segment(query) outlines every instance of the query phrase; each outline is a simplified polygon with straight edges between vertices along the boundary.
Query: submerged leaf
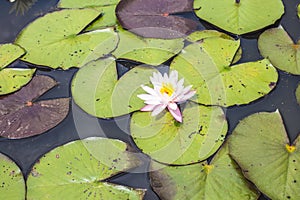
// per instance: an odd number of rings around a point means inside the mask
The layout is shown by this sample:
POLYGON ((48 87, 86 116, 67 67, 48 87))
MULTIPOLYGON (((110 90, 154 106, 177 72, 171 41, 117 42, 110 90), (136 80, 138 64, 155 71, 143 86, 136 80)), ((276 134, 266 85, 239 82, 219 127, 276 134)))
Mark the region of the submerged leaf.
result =
POLYGON ((218 107, 210 107, 200 106, 194 103, 188 102, 182 113, 183 117, 183 123, 178 123, 169 112, 163 112, 159 115, 153 118, 149 112, 138 112, 134 113, 131 120, 130 129, 133 139, 136 144, 144 153, 148 154, 151 158, 163 163, 174 164, 188 164, 201 161, 207 158, 217 151, 217 150, 224 141, 227 130, 227 123, 222 109, 218 107))
MULTIPOLYGON (((155 192, 159 195, 161 200, 171 200, 195 199, 216 200, 220 199, 224 200, 241 199, 253 200, 258 198, 259 194, 249 182, 245 179, 236 163, 232 160, 228 154, 228 146, 226 142, 223 147, 214 157, 210 163, 206 161, 201 163, 184 166, 165 166, 161 165, 159 170, 150 172, 151 184, 155 192)), ((156 169, 156 164, 152 161, 152 170, 156 169)))
POLYGON ((124 0, 117 5, 116 12, 117 17, 122 27, 136 34, 140 35, 144 37, 159 38, 176 38, 185 36, 193 31, 197 29, 197 23, 193 20, 173 15, 174 14, 182 12, 187 12, 192 11, 192 0, 132 0, 128 1, 124 0))
POLYGON ((254 62, 243 63, 231 66, 239 57, 236 55, 240 48, 240 42, 226 37, 209 37, 188 45, 171 63, 170 69, 177 70, 182 78, 183 76, 189 85, 190 83, 197 91, 194 101, 208 105, 215 105, 230 106, 238 104, 245 104, 255 100, 269 93, 275 87, 278 77, 278 75, 276 70, 267 59, 261 60, 254 62))
POLYGON ((284 6, 281 0, 266 0, 264 1, 258 0, 196 0, 194 2, 194 8, 197 15, 202 19, 208 22, 229 32, 237 34, 243 34, 255 31, 263 28, 274 23, 283 15, 284 11, 284 6))
POLYGON ((137 166, 139 162, 138 158, 126 150, 127 146, 124 142, 117 140, 93 137, 68 143, 51 151, 42 157, 33 167, 27 181, 27 199, 35 200, 42 199, 64 199, 68 200, 79 199, 91 199, 106 200, 110 199, 127 200, 142 200, 145 193, 144 189, 135 189, 124 186, 113 184, 105 180, 123 171, 125 171, 137 166))
POLYGON ((119 38, 112 28, 108 29, 92 31, 93 32, 83 32, 84 28, 99 16, 99 12, 93 9, 66 9, 47 14, 33 22, 21 32, 16 41, 16 43, 25 48, 27 53, 22 59, 25 61, 31 62, 35 64, 48 66, 52 68, 60 68, 67 69, 71 67, 79 67, 90 61, 98 58, 111 52, 116 46, 119 38))
POLYGON ((72 93, 75 103, 86 112, 94 116, 102 118, 108 118, 123 115, 140 109, 144 105, 143 101, 137 98, 137 94, 144 92, 140 86, 143 84, 148 84, 149 78, 156 69, 144 67, 135 67, 124 75, 117 81, 117 72, 115 60, 111 58, 104 59, 91 62, 79 70, 72 81, 72 93))
POLYGON ((17 92, 13 94, 4 97, 0 99, 0 136, 15 139, 23 138, 32 136, 40 134, 54 127, 58 124, 65 118, 68 113, 69 109, 69 98, 65 98, 49 100, 36 101, 36 99, 56 85, 56 83, 52 78, 45 76, 35 76, 30 83, 17 92))
POLYGON ((25 51, 20 47, 16 45, 12 44, 2 44, 4 45, 0 45, 0 70, 8 65, 17 59, 25 53, 25 51))
POLYGON ((296 99, 298 104, 300 105, 300 84, 298 84, 298 85, 295 92, 296 99))
POLYGON ((155 66, 159 65, 163 63, 174 56, 181 51, 184 46, 184 39, 178 38, 180 39, 165 39, 147 38, 143 38, 124 30, 121 28, 118 29, 120 40, 118 46, 112 54, 117 58, 122 58, 136 61, 155 66))
POLYGON ((7 157, 0 153, 0 175, 1 179, 0 188, 0 199, 15 200, 25 199, 25 183, 24 178, 20 169, 14 162, 7 157))
POLYGON ((272 199, 300 199, 300 195, 299 191, 300 185, 300 178, 298 170, 300 169, 300 154, 299 137, 291 144, 289 140, 282 120, 279 111, 272 113, 263 112, 254 114, 242 120, 235 129, 230 140, 230 154, 237 162, 241 167, 245 176, 257 186, 259 190, 272 199))
POLYGON ((258 40, 258 46, 260 51, 263 56, 269 59, 274 66, 284 71, 294 74, 300 75, 300 40, 295 44, 286 31, 281 27, 277 28, 273 28, 268 30, 261 34, 258 40))

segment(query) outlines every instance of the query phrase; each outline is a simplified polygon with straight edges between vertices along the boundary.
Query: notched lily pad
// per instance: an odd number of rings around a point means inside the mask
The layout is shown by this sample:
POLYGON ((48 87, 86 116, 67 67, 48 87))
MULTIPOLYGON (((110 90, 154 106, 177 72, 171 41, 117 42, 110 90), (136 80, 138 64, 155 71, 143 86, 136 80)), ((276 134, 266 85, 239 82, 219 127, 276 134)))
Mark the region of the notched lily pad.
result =
POLYGON ((0 188, 0 199, 15 200, 25 199, 25 183, 23 175, 20 169, 14 162, 4 155, 0 153, 0 175, 1 179, 0 188))
POLYGON ((194 0, 194 6, 195 12, 198 17, 208 22, 229 32, 237 34, 243 34, 255 31, 263 28, 267 26, 275 23, 284 13, 284 6, 281 0, 267 0, 263 1, 257 0, 216 0, 194 0))
POLYGON ((231 159, 228 153, 228 146, 227 142, 218 153, 214 157, 210 163, 205 161, 201 163, 184 166, 164 166, 162 165, 158 166, 152 161, 152 170, 159 168, 159 170, 150 172, 150 176, 151 184, 155 192, 159 195, 160 199, 165 200, 201 199, 210 200, 223 199, 221 200, 244 199, 253 200, 258 198, 259 194, 251 184, 245 179, 236 163, 231 159))
POLYGON ((117 5, 116 12, 117 17, 122 27, 134 33, 144 37, 159 38, 176 38, 185 36, 193 31, 197 29, 197 23, 193 20, 174 15, 174 14, 182 12, 187 12, 192 11, 192 0, 132 0, 128 1, 124 0, 117 5))
POLYGON ((42 199, 90 199, 105 200, 109 199, 132 200, 142 200, 145 193, 145 189, 135 189, 124 186, 113 184, 105 180, 124 171, 128 170, 137 166, 141 163, 134 154, 127 151, 127 145, 123 142, 111 139, 94 137, 81 140, 75 141, 59 147, 51 151, 42 157, 33 167, 31 172, 28 177, 27 184, 27 199, 35 200, 42 199))
POLYGON ((140 85, 149 83, 149 78, 156 69, 149 67, 136 67, 129 71, 118 80, 117 77, 116 61, 112 58, 107 58, 92 62, 80 69, 75 76, 72 82, 72 93, 75 103, 86 112, 94 116, 101 118, 110 118, 126 114, 138 110, 144 106, 143 100, 137 98, 137 94, 144 93, 140 85))
POLYGON ((25 51, 20 47, 16 45, 12 44, 0 44, 0 70, 8 65, 17 59, 25 53, 25 51))
POLYGON ((136 35, 121 28, 118 28, 119 38, 120 36, 120 41, 116 50, 112 53, 116 58, 120 58, 132 60, 143 63, 156 66, 161 64, 168 60, 174 56, 181 51, 184 46, 184 39, 180 38, 176 39, 167 39, 147 38, 143 38, 136 35))
POLYGON ((232 65, 235 62, 241 57, 238 55, 240 51, 240 42, 231 38, 223 37, 209 37, 193 43, 184 48, 180 54, 174 58, 169 69, 177 70, 182 77, 195 88, 197 92, 193 100, 199 103, 210 105, 215 105, 230 106, 238 104, 246 104, 259 98, 267 94, 275 87, 278 77, 277 71, 267 59, 251 62, 232 65))
POLYGON ((90 61, 98 58, 109 53, 114 50, 118 42, 118 36, 112 28, 87 32, 82 31, 93 21, 98 18, 100 14, 97 10, 91 9, 66 9, 54 12, 53 12, 39 18, 30 24, 21 32, 16 41, 16 43, 26 49, 27 53, 22 59, 25 61, 40 65, 48 66, 52 68, 58 68, 67 69, 73 67, 79 67, 90 61))
POLYGON ((130 130, 134 141, 141 151, 148 155, 153 159, 163 163, 182 165, 198 162, 204 160, 216 152, 223 142, 227 131, 227 122, 221 108, 217 107, 210 107, 200 106, 196 103, 188 102, 182 113, 183 117, 183 123, 178 123, 169 112, 164 111, 158 117, 151 117, 150 112, 138 112, 134 113, 131 119, 130 130))
POLYGON ((256 185, 258 189, 272 199, 300 199, 300 195, 299 191, 300 185, 300 178, 299 174, 300 164, 299 137, 291 144, 289 140, 280 114, 277 110, 276 112, 270 113, 263 112, 254 114, 242 120, 235 129, 230 139, 230 154, 237 162, 242 169, 245 176, 256 185))
POLYGON ((64 98, 40 101, 36 101, 36 99, 56 85, 56 82, 52 78, 45 76, 35 76, 29 84, 24 87, 20 90, 13 94, 0 98, 0 136, 9 138, 16 139, 28 137, 40 134, 54 127, 58 124, 67 116, 69 109, 69 98, 64 98))
POLYGON ((268 30, 261 34, 258 40, 258 46, 260 51, 263 56, 269 59, 274 66, 284 71, 294 74, 300 75, 300 40, 295 44, 286 31, 281 27, 277 28, 273 28, 268 30))

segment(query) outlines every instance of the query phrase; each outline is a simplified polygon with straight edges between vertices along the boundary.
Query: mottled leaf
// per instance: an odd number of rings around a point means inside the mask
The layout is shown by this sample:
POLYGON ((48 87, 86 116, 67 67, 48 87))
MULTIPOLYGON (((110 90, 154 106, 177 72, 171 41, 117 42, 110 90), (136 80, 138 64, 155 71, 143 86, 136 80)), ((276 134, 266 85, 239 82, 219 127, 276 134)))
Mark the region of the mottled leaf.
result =
MULTIPOLYGON (((258 193, 250 183, 245 179, 236 163, 232 160, 228 154, 228 146, 226 142, 223 147, 214 157, 210 163, 206 161, 200 163, 184 166, 166 166, 160 165, 159 170, 150 172, 150 176, 151 184, 155 192, 159 195, 161 200, 184 200, 182 199, 191 200, 201 199, 210 200, 216 200, 220 199, 225 200, 241 199, 253 200, 258 198, 258 193)), ((157 165, 152 161, 152 170, 157 169, 157 165)))
POLYGON ((72 81, 72 93, 75 103, 86 112, 94 116, 102 118, 108 118, 123 115, 138 110, 143 107, 144 103, 141 99, 137 98, 137 94, 144 93, 140 85, 149 83, 149 78, 156 69, 144 67, 138 67, 134 68, 117 80, 117 72, 115 60, 111 58, 105 58, 107 59, 98 60, 90 63, 79 70, 72 81))
POLYGON ((127 29, 132 32, 136 34, 140 35, 144 37, 159 38, 176 38, 185 36, 193 31, 197 29, 197 23, 193 20, 174 15, 173 14, 184 12, 192 11, 192 0, 126 0, 122 0, 117 6, 116 10, 116 14, 119 21, 123 28, 127 29))
POLYGON ((189 84, 193 85, 197 92, 193 100, 200 103, 208 105, 215 105, 230 106, 238 104, 245 104, 255 100, 269 93, 275 87, 278 77, 278 75, 276 70, 267 59, 251 62, 232 65, 240 56, 236 56, 240 48, 240 42, 226 37, 209 37, 188 45, 172 62, 170 68, 178 71, 181 77, 184 77, 189 84))
POLYGON ((30 24, 21 32, 16 41, 16 43, 26 49, 27 53, 22 59, 35 64, 48 66, 52 68, 60 68, 67 69, 71 67, 79 67, 90 61, 98 58, 111 52, 116 46, 118 42, 118 37, 112 28, 87 32, 82 31, 94 20, 98 18, 100 14, 97 10, 91 9, 66 9, 47 14, 44 16, 39 18, 30 24))
POLYGON ((35 100, 44 93, 49 90, 57 84, 52 78, 45 76, 35 76, 30 83, 15 93, 4 97, 0 99, 0 136, 9 138, 14 139, 22 138, 40 134, 54 127, 58 124, 65 118, 68 113, 69 109, 69 98, 64 98, 39 101, 35 100))
POLYGON ((140 162, 135 155, 127 151, 127 145, 122 141, 104 138, 98 138, 94 137, 81 140, 75 141, 56 148, 45 155, 34 165, 31 172, 28 177, 27 184, 27 199, 34 200, 45 199, 49 200, 66 199, 64 200, 82 199, 109 200, 107 199, 129 200, 142 200, 145 192, 143 189, 135 189, 124 186, 113 184, 105 180, 123 171, 125 171, 137 166, 140 162))
POLYGON ((284 71, 294 74, 300 75, 300 40, 295 44, 286 31, 281 27, 277 28, 273 28, 266 31, 260 35, 258 42, 258 46, 260 51, 263 56, 269 59, 274 66, 284 71))
POLYGON ((30 69, 12 68, 8 68, 0 70, 0 95, 3 95, 8 94, 14 92, 18 90, 23 86, 27 84, 31 79, 35 71, 35 69, 30 69))
POLYGON ((117 49, 112 53, 116 58, 120 58, 132 60, 155 66, 163 63, 174 56, 181 51, 184 46, 184 40, 180 38, 178 39, 165 39, 147 38, 143 38, 124 30, 120 28, 118 29, 120 40, 117 49))
POLYGON ((12 44, 0 44, 0 70, 8 65, 17 59, 25 53, 25 51, 23 49, 16 45, 12 44))
POLYGON ((0 186, 0 199, 7 200, 16 200, 25 199, 25 183, 23 175, 19 167, 11 160, 7 157, 0 153, 0 175, 1 179, 0 186))
POLYGON ((259 190, 272 199, 277 200, 300 199, 300 176, 299 171, 300 167, 299 136, 291 145, 289 140, 282 120, 279 111, 271 113, 262 112, 254 114, 242 120, 237 126, 233 132, 229 145, 230 145, 230 154, 237 162, 241 167, 245 176, 257 186, 259 190))
POLYGON ((188 164, 201 161, 207 158, 217 151, 217 150, 224 141, 227 130, 227 123, 222 109, 218 107, 210 107, 200 106, 194 103, 188 102, 182 113, 183 117, 183 123, 178 123, 169 112, 165 111, 158 116, 152 118, 150 112, 137 112, 133 114, 131 121, 130 128, 131 134, 135 143, 144 153, 148 154, 151 158, 163 163, 174 164, 188 164))
POLYGON ((263 28, 269 25, 273 24, 283 15, 284 11, 284 6, 281 0, 267 0, 263 1, 259 0, 194 0, 194 8, 197 16, 206 21, 229 32, 237 34, 243 34, 255 31, 263 28))

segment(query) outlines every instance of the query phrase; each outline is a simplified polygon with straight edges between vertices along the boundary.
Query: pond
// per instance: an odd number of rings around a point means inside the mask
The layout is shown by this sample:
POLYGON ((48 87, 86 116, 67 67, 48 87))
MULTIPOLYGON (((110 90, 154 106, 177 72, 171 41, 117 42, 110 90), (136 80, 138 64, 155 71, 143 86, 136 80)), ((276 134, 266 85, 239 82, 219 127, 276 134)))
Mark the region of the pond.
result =
MULTIPOLYGON (((86 112, 81 107, 82 104, 74 102, 74 98, 78 98, 72 90, 72 79, 77 78, 80 80, 80 73, 76 74, 80 69, 74 67, 64 70, 39 66, 34 74, 39 75, 44 75, 52 77, 58 84, 37 99, 42 100, 61 98, 71 98, 70 109, 65 119, 55 127, 42 134, 31 137, 19 139, 8 139, 0 136, 0 152, 13 160, 20 168, 25 177, 29 176, 32 172, 32 167, 43 155, 56 148, 69 142, 84 138, 97 136, 118 139, 129 144, 143 162, 141 165, 130 172, 123 172, 107 180, 109 182, 134 188, 141 188, 147 190, 144 197, 145 200, 160 200, 159 195, 154 191, 150 185, 148 170, 151 161, 150 157, 142 153, 141 149, 136 144, 140 141, 135 141, 131 135, 129 126, 131 119, 142 118, 139 114, 127 114, 107 119, 94 117, 86 112)), ((240 121, 246 117, 259 112, 272 112, 279 110, 290 141, 294 141, 300 132, 300 107, 297 102, 295 94, 296 89, 300 81, 300 76, 296 75, 277 69, 278 75, 278 81, 275 88, 267 92, 259 97, 239 106, 232 104, 228 107, 223 105, 222 109, 226 116, 228 124, 227 136, 231 135, 240 121)), ((48 0, 50 1, 39 0, 30 8, 22 14, 11 10, 14 4, 7 1, 2 1, 0 9, 0 44, 10 43, 14 43, 18 35, 28 24, 49 12, 56 11, 58 0, 48 0)), ((235 39, 240 39, 242 51, 242 56, 237 64, 256 61, 264 58, 258 50, 258 37, 267 29, 276 27, 280 24, 288 33, 295 43, 300 37, 300 21, 297 15, 297 7, 300 2, 300 0, 291 1, 283 0, 285 10, 285 14, 273 25, 271 25, 264 29, 240 36, 226 32, 235 39)), ((124 77, 128 70, 133 68, 141 63, 141 61, 130 61, 125 58, 119 58, 117 63, 118 77, 124 77)), ((223 30, 207 22, 198 18, 195 13, 189 12, 185 12, 181 15, 192 20, 197 23, 197 30, 209 29, 221 31, 223 30)), ((36 67, 36 65, 18 59, 9 66, 11 68, 19 68, 36 67)), ((171 59, 168 60, 158 67, 159 71, 164 72, 168 71, 168 66, 172 63, 173 55, 171 59)), ((79 91, 83 95, 87 95, 89 91, 85 91, 85 87, 79 91)), ((266 195, 260 194, 259 200, 268 199, 266 195)), ((268 120, 264 127, 272 127, 268 120)), ((174 68, 180 72, 180 67, 174 68)), ((130 85, 130 81, 123 80, 130 85)), ((156 161, 162 158, 157 156, 156 161)), ((114 42, 112 39, 109 44, 114 42)), ((202 102, 199 104, 208 104, 202 102)), ((189 42, 185 42, 185 46, 189 42)), ((22 119, 25 121, 29 119, 22 119)))

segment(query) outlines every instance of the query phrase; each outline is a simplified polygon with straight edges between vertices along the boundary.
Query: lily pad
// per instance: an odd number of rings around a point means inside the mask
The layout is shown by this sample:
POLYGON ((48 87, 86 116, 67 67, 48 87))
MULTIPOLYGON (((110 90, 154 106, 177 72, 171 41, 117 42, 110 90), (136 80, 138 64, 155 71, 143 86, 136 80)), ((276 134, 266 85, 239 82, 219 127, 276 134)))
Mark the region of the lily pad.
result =
POLYGON ((94 137, 68 143, 51 151, 42 157, 33 167, 31 172, 28 177, 27 184, 27 198, 32 200, 39 199, 89 199, 108 200, 106 199, 135 200, 142 200, 145 190, 141 189, 135 189, 110 183, 105 180, 117 174, 121 171, 125 171, 137 166, 139 160, 135 157, 130 152, 126 151, 127 145, 121 141, 104 138, 98 138, 94 137))
POLYGON ((159 0, 131 0, 129 1, 122 1, 117 5, 116 12, 117 17, 122 27, 134 33, 144 37, 159 38, 176 38, 185 36, 190 33, 196 30, 198 24, 194 21, 190 19, 173 15, 181 12, 187 12, 192 11, 193 8, 191 0, 175 0, 171 1, 159 0))
POLYGON ((14 92, 18 90, 25 85, 30 81, 32 77, 35 72, 35 69, 7 68, 5 69, 0 70, 0 95, 3 95, 8 94, 14 92))
POLYGON ((198 17, 208 22, 229 32, 236 34, 243 34, 255 31, 263 28, 267 26, 275 23, 284 13, 284 6, 281 0, 264 0, 266 1, 255 0, 194 0, 194 6, 195 12, 198 17))
POLYGON ((161 114, 153 118, 149 112, 137 112, 133 114, 130 126, 131 134, 135 143, 144 153, 149 155, 153 159, 163 163, 182 165, 198 162, 204 160, 216 152, 223 142, 227 131, 227 123, 222 109, 218 107, 210 107, 200 106, 189 101, 183 111, 183 123, 179 123, 174 119, 170 113, 165 111, 161 114))
POLYGON ((67 116, 69 109, 69 98, 64 98, 40 101, 36 101, 36 99, 56 85, 56 82, 52 78, 45 76, 35 76, 30 83, 17 92, 10 95, 4 97, 0 99, 0 136, 9 138, 16 139, 28 137, 40 134, 54 127, 58 124, 67 116))
POLYGON ((75 103, 86 112, 94 116, 101 118, 110 118, 126 114, 138 110, 144 106, 143 100, 137 98, 137 94, 144 93, 140 85, 149 83, 149 78, 156 69, 144 67, 136 67, 129 71, 118 80, 117 77, 117 72, 115 60, 111 58, 107 58, 91 62, 79 70, 72 81, 72 93, 75 103))
POLYGON ((40 65, 48 66, 52 68, 58 68, 67 69, 71 67, 79 67, 90 61, 98 58, 111 52, 116 46, 118 42, 118 37, 112 28, 87 32, 82 31, 93 21, 99 17, 99 12, 93 9, 66 9, 47 14, 33 22, 21 32, 16 41, 16 43, 26 49, 27 53, 22 59, 35 64, 40 65))
POLYGON ((236 55, 240 48, 240 42, 232 39, 217 37, 209 37, 187 46, 172 62, 170 68, 179 72, 180 76, 185 78, 185 80, 195 88, 197 92, 193 100, 197 102, 208 105, 215 105, 230 106, 238 104, 246 104, 259 98, 267 94, 275 87, 278 77, 277 71, 267 59, 251 62, 232 65, 232 63, 236 61, 237 56, 236 55))
POLYGON ((234 130, 229 144, 230 146, 230 154, 237 162, 241 167, 245 176, 257 186, 259 190, 272 199, 300 199, 300 195, 299 191, 300 185, 300 177, 298 171, 300 168, 299 136, 291 145, 289 140, 282 120, 279 112, 277 110, 276 112, 270 113, 263 112, 254 114, 242 120, 234 130))
POLYGON ((286 31, 281 27, 277 28, 273 28, 268 30, 261 34, 258 40, 258 46, 260 51, 263 56, 269 59, 274 66, 284 71, 294 74, 300 75, 300 40, 295 44, 286 31))
POLYGON ((136 35, 130 32, 126 31, 121 28, 118 28, 119 35, 120 41, 116 50, 112 53, 116 58, 120 58, 132 60, 155 66, 159 65, 163 63, 174 56, 181 51, 184 46, 184 39, 178 38, 180 39, 167 39, 147 38, 143 38, 136 35))
POLYGON ((14 61, 24 54, 25 52, 22 48, 16 45, 12 44, 3 44, 1 45, 0 46, 0 70, 8 65, 12 62, 14 61))
POLYGON ((300 3, 297 8, 298 14, 299 19, 300 17, 300 3))
MULTIPOLYGON (((228 154, 228 146, 226 143, 221 150, 216 154, 210 163, 206 161, 201 163, 184 166, 163 166, 161 165, 159 170, 150 172, 151 184, 154 190, 160 197, 163 200, 203 199, 208 200, 215 200, 220 199, 224 200, 241 199, 246 199, 251 200, 258 199, 259 194, 251 184, 245 179, 236 163, 232 160, 228 154)), ((152 163, 152 167, 156 164, 152 163)))
POLYGON ((24 178, 20 169, 14 162, 4 155, 0 153, 0 175, 1 179, 0 190, 0 199, 4 199, 15 200, 25 199, 25 183, 24 178))
POLYGON ((115 9, 119 0, 95 0, 89 1, 75 0, 77 1, 69 0, 60 0, 58 7, 63 8, 92 8, 100 12, 101 12, 101 17, 90 24, 85 30, 91 31, 92 30, 102 29, 105 28, 115 26, 117 25, 117 19, 115 13, 115 9))

